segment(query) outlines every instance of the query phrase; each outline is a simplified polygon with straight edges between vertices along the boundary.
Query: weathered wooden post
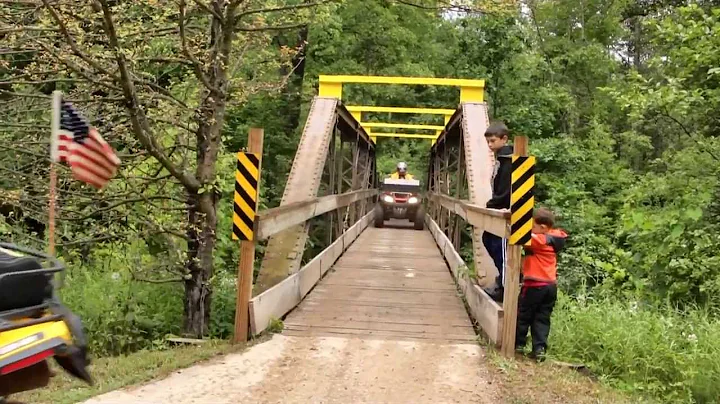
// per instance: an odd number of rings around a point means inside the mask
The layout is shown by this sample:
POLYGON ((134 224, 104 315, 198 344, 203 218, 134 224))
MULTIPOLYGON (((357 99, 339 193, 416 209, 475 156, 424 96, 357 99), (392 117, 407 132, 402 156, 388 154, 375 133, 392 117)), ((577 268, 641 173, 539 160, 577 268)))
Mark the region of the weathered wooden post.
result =
POLYGON ((251 128, 249 132, 247 152, 238 152, 235 179, 233 226, 233 240, 240 240, 240 252, 237 283, 237 296, 233 343, 245 342, 248 338, 249 318, 249 303, 252 293, 252 284, 254 268, 255 248, 255 239, 254 234, 260 183, 260 178, 264 131, 260 128, 251 128))
POLYGON ((503 304, 504 313, 501 351, 504 356, 511 357, 514 353, 518 307, 520 274, 522 270, 522 245, 530 245, 533 222, 532 218, 534 205, 534 180, 535 158, 528 155, 528 138, 524 136, 516 136, 514 144, 514 154, 512 158, 511 201, 511 231, 508 248, 508 259, 505 265, 505 284, 503 304))

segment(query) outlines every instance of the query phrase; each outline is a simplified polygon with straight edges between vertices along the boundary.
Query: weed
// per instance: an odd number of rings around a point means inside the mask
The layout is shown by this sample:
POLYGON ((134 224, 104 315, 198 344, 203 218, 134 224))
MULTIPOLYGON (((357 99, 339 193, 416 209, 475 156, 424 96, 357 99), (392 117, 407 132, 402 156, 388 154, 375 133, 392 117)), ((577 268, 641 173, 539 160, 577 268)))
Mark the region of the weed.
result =
POLYGON ((551 355, 561 360, 581 362, 614 386, 648 396, 653 396, 668 402, 688 402, 707 403, 716 402, 720 396, 720 320, 699 309, 682 312, 672 307, 646 306, 636 302, 620 302, 608 299, 572 299, 561 295, 553 317, 552 331, 549 343, 551 355))
POLYGON ((270 323, 267 329, 267 332, 271 334, 280 333, 282 332, 284 328, 284 324, 282 320, 273 317, 272 319, 271 317, 270 323))
MULTIPOLYGON (((139 350, 165 348, 165 335, 181 333, 183 291, 182 284, 156 284, 134 281, 123 260, 115 258, 111 260, 90 259, 84 264, 73 260, 66 265, 68 269, 64 287, 59 292, 63 303, 80 316, 88 336, 90 350, 93 356, 105 356, 126 355, 139 350)), ((212 313, 208 336, 214 338, 228 338, 233 331, 235 302, 235 276, 220 271, 212 280, 213 286, 212 313)))

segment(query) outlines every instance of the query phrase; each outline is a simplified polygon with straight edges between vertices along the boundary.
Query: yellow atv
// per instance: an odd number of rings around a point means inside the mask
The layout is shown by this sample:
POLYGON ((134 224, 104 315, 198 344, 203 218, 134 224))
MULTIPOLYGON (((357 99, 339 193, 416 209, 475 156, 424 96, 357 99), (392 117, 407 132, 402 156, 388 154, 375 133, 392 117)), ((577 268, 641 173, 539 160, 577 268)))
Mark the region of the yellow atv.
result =
POLYGON ((0 243, 0 404, 11 394, 46 387, 52 375, 47 362, 52 357, 65 370, 72 375, 92 385, 92 379, 87 370, 89 362, 87 355, 87 344, 80 319, 61 304, 55 292, 55 275, 64 273, 64 266, 57 260, 44 254, 7 243, 0 243))

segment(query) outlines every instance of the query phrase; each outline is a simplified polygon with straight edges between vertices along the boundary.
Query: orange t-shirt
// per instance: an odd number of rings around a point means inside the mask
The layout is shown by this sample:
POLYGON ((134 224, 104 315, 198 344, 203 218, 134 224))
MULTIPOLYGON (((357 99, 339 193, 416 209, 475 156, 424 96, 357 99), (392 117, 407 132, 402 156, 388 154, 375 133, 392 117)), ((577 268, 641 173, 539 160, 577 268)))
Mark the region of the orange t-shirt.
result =
POLYGON ((525 280, 553 283, 557 283, 557 253, 561 251, 565 244, 567 234, 563 231, 559 229, 553 229, 545 234, 539 234, 533 233, 530 246, 524 246, 527 255, 524 259, 523 264, 523 276, 525 280))

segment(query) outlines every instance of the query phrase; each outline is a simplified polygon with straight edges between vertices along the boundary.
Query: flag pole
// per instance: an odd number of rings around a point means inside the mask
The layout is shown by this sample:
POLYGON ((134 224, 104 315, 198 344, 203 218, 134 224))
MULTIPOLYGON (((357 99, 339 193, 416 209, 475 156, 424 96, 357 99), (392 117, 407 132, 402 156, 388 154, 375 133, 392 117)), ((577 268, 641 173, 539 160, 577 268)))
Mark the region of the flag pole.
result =
POLYGON ((60 112, 62 96, 62 92, 58 90, 53 91, 52 104, 51 139, 50 155, 51 153, 50 166, 49 201, 48 224, 48 252, 50 256, 55 256, 55 224, 56 202, 56 192, 57 180, 56 165, 58 149, 57 138, 60 127, 60 112))

